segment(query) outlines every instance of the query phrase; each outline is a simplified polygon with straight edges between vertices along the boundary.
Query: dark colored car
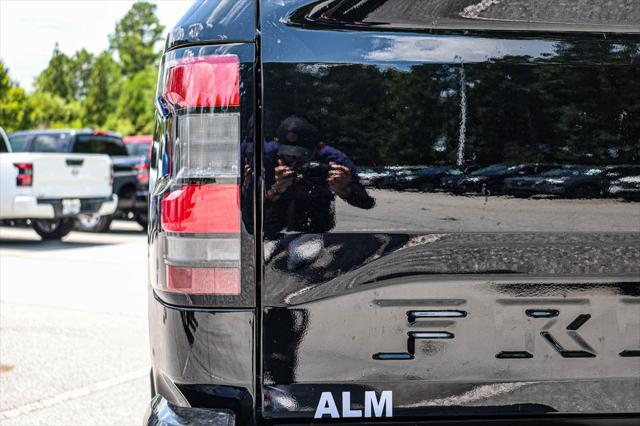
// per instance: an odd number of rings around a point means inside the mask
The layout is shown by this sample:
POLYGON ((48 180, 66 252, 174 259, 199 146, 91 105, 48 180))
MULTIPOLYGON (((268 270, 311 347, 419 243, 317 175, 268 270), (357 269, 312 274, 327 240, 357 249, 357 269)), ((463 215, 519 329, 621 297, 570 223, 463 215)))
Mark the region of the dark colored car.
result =
POLYGON ((133 166, 137 173, 136 177, 138 183, 136 193, 136 204, 142 208, 137 208, 134 217, 137 222, 146 229, 148 222, 148 205, 149 169, 149 162, 151 153, 152 135, 135 135, 122 138, 125 145, 130 156, 139 158, 138 162, 133 166))
MULTIPOLYGON (((197 1, 169 32, 160 68, 151 169, 149 228, 149 315, 153 394, 144 420, 148 424, 408 424, 631 425, 639 423, 640 234, 635 206, 613 198, 602 202, 518 200, 509 197, 427 196, 369 189, 357 178, 359 165, 411 168, 427 164, 509 164, 525 174, 541 173, 535 163, 563 166, 573 164, 632 164, 639 159, 640 121, 634 116, 640 97, 640 4, 616 0, 596 9, 593 2, 432 0, 320 1, 238 1, 197 1)), ((510 177, 484 172, 477 177, 510 177)))
POLYGON ((77 221, 76 226, 79 230, 94 232, 107 232, 114 217, 127 217, 131 216, 140 222, 141 217, 146 218, 147 204, 147 188, 141 188, 138 178, 138 168, 141 161, 140 156, 130 156, 121 137, 115 133, 89 129, 72 129, 70 130, 36 130, 15 132, 10 137, 12 148, 19 152, 58 152, 106 154, 110 156, 113 164, 113 192, 118 195, 118 208, 115 214, 105 216, 87 215, 81 216, 77 221))
POLYGON ((440 181, 440 187, 445 191, 453 193, 458 181, 469 176, 473 172, 483 167, 476 165, 464 165, 460 167, 462 174, 454 175, 450 175, 442 177, 440 181))
POLYGON ((504 185, 505 192, 520 195, 545 194, 579 198, 592 198, 606 195, 610 185, 616 179, 640 174, 640 166, 627 165, 611 166, 595 166, 583 165, 550 170, 537 176, 526 176, 506 179, 504 185))
POLYGON ((556 165, 540 164, 534 163, 532 164, 519 164, 515 165, 503 164, 497 164, 476 170, 472 172, 467 176, 456 179, 450 189, 451 192, 458 194, 469 193, 480 193, 488 195, 502 193, 505 179, 515 176, 519 176, 537 174, 557 167, 556 165))
POLYGON ((627 200, 631 201, 636 200, 640 200, 640 174, 635 176, 629 176, 618 179, 612 182, 607 190, 608 194, 614 197, 621 197, 627 200))
POLYGON ((448 177, 455 177, 463 175, 463 171, 461 168, 452 166, 435 166, 419 170, 409 175, 401 177, 394 182, 394 188, 397 190, 403 190, 414 189, 426 192, 431 192, 441 187, 442 179, 448 177))
POLYGON ((388 169, 389 172, 385 175, 379 177, 373 181, 372 186, 378 189, 398 189, 398 185, 402 182, 407 178, 414 175, 417 172, 423 168, 417 167, 398 167, 388 169))
POLYGON ((135 135, 133 136, 127 136, 123 137, 123 141, 130 156, 137 156, 144 157, 148 163, 150 155, 152 140, 152 135, 135 135))
POLYGON ((365 167, 363 168, 358 168, 357 173, 359 179, 361 183, 365 186, 374 186, 374 184, 377 180, 386 176, 392 172, 386 168, 381 168, 365 167))

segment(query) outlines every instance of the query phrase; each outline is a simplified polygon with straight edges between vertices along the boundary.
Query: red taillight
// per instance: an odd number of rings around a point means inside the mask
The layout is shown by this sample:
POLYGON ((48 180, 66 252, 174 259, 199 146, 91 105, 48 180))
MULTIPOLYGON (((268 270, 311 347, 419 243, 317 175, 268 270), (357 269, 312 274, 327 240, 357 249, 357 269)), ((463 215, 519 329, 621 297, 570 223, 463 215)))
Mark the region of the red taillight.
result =
POLYGON ((94 135, 107 136, 108 134, 108 132, 103 130, 93 130, 92 133, 94 135))
POLYGON ((33 167, 32 163, 14 163, 14 165, 18 170, 18 175, 16 179, 16 183, 18 187, 28 187, 33 185, 33 167))
POLYGON ((186 58, 178 60, 169 70, 167 76, 165 98, 171 103, 179 107, 232 107, 239 106, 239 62, 236 55, 218 55, 186 58))
POLYGON ((141 186, 148 186, 149 180, 149 174, 150 168, 149 164, 143 163, 134 166, 135 169, 137 173, 136 177, 138 182, 141 186))
POLYGON ((238 233, 240 229, 240 222, 239 189, 237 184, 226 185, 222 184, 206 184, 204 185, 186 185, 172 192, 162 200, 162 225, 164 230, 172 232, 195 233, 238 233))
POLYGON ((241 294, 239 177, 240 179, 240 120, 239 61, 236 55, 185 57, 168 64, 159 91, 162 101, 171 106, 174 116, 172 142, 167 151, 170 167, 171 186, 162 198, 160 219, 162 232, 164 268, 160 272, 164 279, 158 284, 164 291, 194 295, 237 296, 241 294))

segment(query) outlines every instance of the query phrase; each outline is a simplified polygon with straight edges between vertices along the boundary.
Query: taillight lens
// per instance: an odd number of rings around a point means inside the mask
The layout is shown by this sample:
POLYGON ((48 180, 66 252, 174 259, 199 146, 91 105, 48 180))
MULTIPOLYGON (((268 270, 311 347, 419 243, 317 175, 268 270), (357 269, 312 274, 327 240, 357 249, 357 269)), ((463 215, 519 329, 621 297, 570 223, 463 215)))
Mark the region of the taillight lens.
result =
POLYGON ((173 160, 173 170, 177 179, 213 179, 228 178, 235 179, 239 178, 240 156, 239 146, 240 136, 240 112, 231 113, 207 112, 206 113, 186 114, 177 117, 177 137, 174 145, 173 160))
POLYGON ((240 272, 239 268, 200 267, 179 267, 167 265, 167 290, 192 294, 240 295, 241 291, 240 286, 240 272))
POLYGON ((16 178, 16 183, 18 187, 29 187, 33 185, 33 163, 14 163, 14 165, 18 170, 18 175, 16 178))
POLYGON ((218 296, 224 298, 240 296, 242 292, 240 261, 240 206, 239 195, 240 161, 239 61, 236 55, 210 55, 184 58, 167 62, 160 78, 158 94, 162 101, 173 113, 172 137, 168 147, 170 186, 160 200, 161 214, 162 265, 158 265, 156 288, 174 294, 218 296))
POLYGON ((180 59, 167 67, 165 91, 164 95, 166 100, 177 108, 192 107, 239 107, 239 61, 237 55, 211 55, 207 56, 189 57, 180 59))
POLYGON ((185 184, 165 196, 162 202, 162 228, 166 231, 184 233, 236 233, 240 231, 239 196, 239 189, 237 184, 185 184))
POLYGON ((149 165, 150 164, 142 163, 135 166, 135 169, 137 173, 136 177, 138 182, 140 186, 145 187, 147 187, 149 183, 149 173, 150 169, 149 165))

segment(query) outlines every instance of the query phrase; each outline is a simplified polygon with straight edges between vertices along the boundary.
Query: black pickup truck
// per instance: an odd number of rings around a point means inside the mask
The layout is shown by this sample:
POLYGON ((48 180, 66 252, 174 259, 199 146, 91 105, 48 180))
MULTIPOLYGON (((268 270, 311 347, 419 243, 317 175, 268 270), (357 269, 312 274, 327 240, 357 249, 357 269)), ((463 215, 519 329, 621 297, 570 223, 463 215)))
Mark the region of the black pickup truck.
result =
POLYGON ((149 314, 152 363, 152 398, 144 421, 148 424, 365 424, 640 425, 640 234, 637 204, 616 199, 484 197, 432 192, 376 190, 361 183, 356 170, 406 169, 433 164, 467 165, 526 164, 613 166, 638 163, 640 156, 640 2, 621 1, 493 0, 217 0, 196 2, 169 32, 158 78, 156 127, 150 161, 149 270, 149 314))
POLYGON ((95 232, 107 232, 114 217, 127 218, 131 216, 143 226, 146 226, 147 196, 147 187, 141 188, 137 177, 139 173, 139 166, 144 163, 144 159, 136 155, 130 155, 122 139, 118 134, 101 130, 83 129, 63 130, 35 130, 14 132, 9 138, 14 150, 20 152, 61 152, 95 154, 106 154, 110 156, 113 164, 113 193, 118 195, 118 207, 114 215, 101 216, 93 215, 81 215, 76 222, 76 228, 84 231, 95 232))

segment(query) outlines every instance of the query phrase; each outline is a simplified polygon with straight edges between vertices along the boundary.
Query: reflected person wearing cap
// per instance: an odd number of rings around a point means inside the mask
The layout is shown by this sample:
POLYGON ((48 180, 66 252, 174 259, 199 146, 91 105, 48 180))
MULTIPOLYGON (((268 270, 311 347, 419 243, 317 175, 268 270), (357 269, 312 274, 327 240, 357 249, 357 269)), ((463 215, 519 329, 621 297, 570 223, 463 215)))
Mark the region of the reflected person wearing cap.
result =
POLYGON ((327 232, 335 227, 334 199, 336 195, 351 205, 365 209, 371 209, 376 203, 358 180, 354 164, 346 154, 331 146, 321 143, 318 129, 307 120, 297 116, 290 116, 281 122, 276 132, 278 141, 265 143, 264 148, 265 182, 265 234, 273 234, 284 230, 298 232, 327 232))

